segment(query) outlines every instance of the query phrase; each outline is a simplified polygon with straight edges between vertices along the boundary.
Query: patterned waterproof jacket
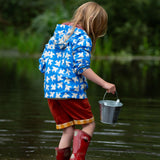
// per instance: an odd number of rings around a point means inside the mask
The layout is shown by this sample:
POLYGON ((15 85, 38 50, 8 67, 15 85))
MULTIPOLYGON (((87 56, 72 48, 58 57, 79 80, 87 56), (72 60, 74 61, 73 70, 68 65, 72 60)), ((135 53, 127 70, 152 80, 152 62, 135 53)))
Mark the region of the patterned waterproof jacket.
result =
POLYGON ((88 87, 87 81, 86 79, 82 74, 86 69, 90 68, 90 63, 92 43, 90 38, 85 31, 79 28, 75 28, 75 29, 72 35, 70 35, 72 28, 70 25, 58 24, 55 30, 54 35, 50 38, 49 42, 45 46, 45 48, 41 57, 39 60, 39 69, 43 74, 44 72, 44 94, 45 98, 66 98, 83 99, 87 98, 86 91, 88 87))

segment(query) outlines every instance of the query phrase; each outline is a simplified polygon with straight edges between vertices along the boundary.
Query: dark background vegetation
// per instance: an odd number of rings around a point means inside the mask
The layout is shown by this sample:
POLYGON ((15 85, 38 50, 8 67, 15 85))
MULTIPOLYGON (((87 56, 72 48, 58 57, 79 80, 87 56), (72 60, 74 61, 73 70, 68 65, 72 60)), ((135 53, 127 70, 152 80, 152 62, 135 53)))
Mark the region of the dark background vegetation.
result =
MULTIPOLYGON (((0 0, 0 49, 3 50, 9 49, 13 49, 17 50, 22 53, 29 53, 27 54, 40 53, 42 50, 44 45, 52 34, 57 23, 62 23, 62 22, 70 20, 76 8, 85 2, 88 2, 85 0, 0 0)), ((96 55, 110 55, 114 54, 125 55, 129 54, 132 55, 160 55, 159 47, 160 43, 159 39, 160 39, 160 0, 94 0, 98 3, 104 7, 109 15, 108 30, 107 34, 104 38, 100 39, 97 43, 96 55)))

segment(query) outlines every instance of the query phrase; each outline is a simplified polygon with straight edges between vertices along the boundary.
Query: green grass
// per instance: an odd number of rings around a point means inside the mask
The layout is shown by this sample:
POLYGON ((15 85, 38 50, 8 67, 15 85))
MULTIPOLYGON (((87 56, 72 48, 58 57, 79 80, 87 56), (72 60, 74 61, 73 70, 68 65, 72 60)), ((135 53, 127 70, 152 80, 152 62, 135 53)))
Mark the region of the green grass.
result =
POLYGON ((4 38, 0 38, 0 49, 3 50, 17 50, 19 53, 23 54, 25 53, 29 54, 40 53, 43 47, 44 40, 44 36, 36 33, 30 33, 26 31, 22 32, 20 32, 16 33, 11 27, 4 32, 1 31, 0 33, 0 37, 2 37, 4 38))
MULTIPOLYGON (((44 47, 44 44, 48 41, 49 37, 42 33, 30 31, 29 30, 19 31, 15 31, 15 29, 13 28, 9 28, 5 30, 5 32, 0 31, 0 41, 0 50, 16 50, 21 54, 27 54, 31 55, 39 53, 41 53, 44 47)), ((125 49, 125 48, 118 51, 113 51, 112 49, 114 44, 113 44, 111 36, 110 38, 105 37, 102 39, 98 39, 96 45, 95 51, 94 51, 93 55, 98 56, 113 56, 111 55, 125 56, 123 57, 130 56, 138 55, 147 56, 149 55, 154 56, 160 56, 160 51, 158 48, 154 48, 150 45, 149 44, 147 38, 144 37, 144 40, 142 44, 140 44, 138 50, 137 48, 137 53, 133 52, 132 52, 131 48, 129 48, 125 49)))

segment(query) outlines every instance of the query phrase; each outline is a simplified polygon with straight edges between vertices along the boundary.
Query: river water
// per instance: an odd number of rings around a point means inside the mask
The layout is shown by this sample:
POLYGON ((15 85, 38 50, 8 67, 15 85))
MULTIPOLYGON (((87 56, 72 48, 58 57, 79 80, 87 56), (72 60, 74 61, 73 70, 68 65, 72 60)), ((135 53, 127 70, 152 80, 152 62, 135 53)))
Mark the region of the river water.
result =
MULTIPOLYGON (((88 97, 96 120, 96 128, 86 156, 86 160, 160 160, 160 94, 160 71, 159 73, 160 62, 158 61, 105 61, 94 60, 92 63, 92 68, 101 76, 105 79, 116 84, 119 97, 123 104, 124 104, 119 116, 118 123, 114 126, 100 123, 100 117, 98 101, 102 99, 105 91, 100 87, 90 82, 89 83, 88 97)), ((57 147, 62 131, 55 129, 55 122, 51 115, 46 101, 43 97, 43 77, 37 68, 38 66, 38 59, 8 59, 0 59, 0 131, 0 159, 5 160, 24 160, 28 159, 33 160, 51 160, 55 159, 54 147, 57 147)), ((112 95, 107 94, 106 99, 114 99, 116 98, 112 95)))

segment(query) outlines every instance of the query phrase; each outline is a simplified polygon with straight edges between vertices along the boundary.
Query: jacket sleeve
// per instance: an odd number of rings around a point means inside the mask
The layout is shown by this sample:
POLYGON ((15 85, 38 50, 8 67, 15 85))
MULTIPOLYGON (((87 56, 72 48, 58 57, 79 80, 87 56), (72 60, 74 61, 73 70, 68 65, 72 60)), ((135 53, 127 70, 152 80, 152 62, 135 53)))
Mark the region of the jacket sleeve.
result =
POLYGON ((73 40, 73 46, 72 50, 73 56, 73 64, 74 70, 76 74, 82 74, 86 69, 90 68, 90 61, 91 55, 92 43, 90 38, 86 35, 79 35, 78 37, 73 40))
POLYGON ((42 55, 39 59, 39 70, 42 72, 40 73, 45 73, 46 65, 46 64, 48 57, 48 49, 47 51, 48 43, 47 45, 46 43, 45 48, 42 55))

